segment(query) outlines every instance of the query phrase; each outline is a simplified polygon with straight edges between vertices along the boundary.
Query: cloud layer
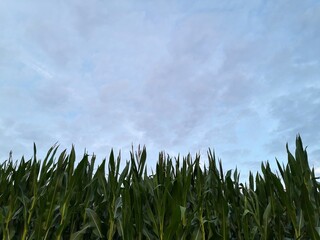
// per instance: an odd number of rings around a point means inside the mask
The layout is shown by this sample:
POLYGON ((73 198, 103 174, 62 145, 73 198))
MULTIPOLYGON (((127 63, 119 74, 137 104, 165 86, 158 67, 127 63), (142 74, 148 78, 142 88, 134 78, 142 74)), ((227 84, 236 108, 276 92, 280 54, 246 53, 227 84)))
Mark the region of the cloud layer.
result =
POLYGON ((316 1, 202 1, 148 2, 143 0, 132 3, 128 1, 93 1, 89 3, 74 0, 53 2, 33 1, 18 4, 8 0, 0 3, 0 98, 0 135, 2 160, 12 148, 17 159, 23 154, 31 156, 33 141, 44 151, 57 141, 65 148, 70 148, 73 143, 80 152, 86 147, 88 151, 97 153, 100 159, 108 155, 111 147, 123 151, 126 157, 132 144, 145 144, 150 153, 149 165, 153 165, 159 151, 164 150, 171 154, 205 153, 208 147, 213 147, 228 169, 239 167, 244 173, 257 170, 261 161, 273 161, 276 156, 285 161, 285 145, 288 141, 293 151, 296 134, 300 133, 310 152, 313 165, 320 159, 319 146, 320 135, 317 120, 320 116, 320 62, 320 30, 318 26, 320 19, 320 4, 316 1))

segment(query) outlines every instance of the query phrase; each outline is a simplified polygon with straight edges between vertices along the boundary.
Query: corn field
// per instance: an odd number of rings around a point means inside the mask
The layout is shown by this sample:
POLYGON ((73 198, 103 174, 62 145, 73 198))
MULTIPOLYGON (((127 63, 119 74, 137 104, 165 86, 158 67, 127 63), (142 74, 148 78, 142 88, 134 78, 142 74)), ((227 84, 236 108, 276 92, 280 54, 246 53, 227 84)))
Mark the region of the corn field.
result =
POLYGON ((213 152, 209 149, 207 165, 203 167, 200 164, 200 156, 176 158, 160 153, 154 172, 148 173, 146 165, 146 149, 132 151, 125 167, 120 169, 120 155, 116 157, 112 150, 108 161, 104 160, 94 171, 95 156, 84 155, 77 165, 74 147, 68 154, 65 150, 57 154, 58 146, 52 146, 43 160, 38 160, 35 145, 33 158, 29 160, 12 161, 12 157, 0 165, 0 239, 109 239, 161 239, 306 239, 320 239, 320 185, 315 175, 314 169, 309 167, 307 153, 299 136, 297 136, 295 155, 291 154, 287 146, 288 160, 287 164, 281 164, 277 161, 277 169, 274 173, 268 162, 262 163, 260 173, 249 173, 249 179, 244 183, 239 182, 240 175, 237 169, 223 172, 221 161, 217 161, 213 152))

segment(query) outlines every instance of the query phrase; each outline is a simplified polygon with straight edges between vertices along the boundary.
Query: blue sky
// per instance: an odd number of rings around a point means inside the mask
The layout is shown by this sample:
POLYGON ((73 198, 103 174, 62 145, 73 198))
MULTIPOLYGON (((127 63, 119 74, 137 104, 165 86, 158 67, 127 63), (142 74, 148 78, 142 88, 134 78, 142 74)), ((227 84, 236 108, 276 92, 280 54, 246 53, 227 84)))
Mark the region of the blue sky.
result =
POLYGON ((60 1, 17 1, 1 0, 0 5, 0 159, 5 161, 11 149, 15 159, 20 159, 22 155, 31 158, 33 141, 37 144, 40 159, 57 140, 62 150, 74 144, 78 153, 83 153, 85 149, 90 153, 94 152, 100 161, 108 155, 112 147, 116 151, 121 150, 123 160, 128 159, 131 145, 146 145, 148 153, 148 166, 154 166, 159 151, 164 150, 172 156, 200 153, 205 161, 207 148, 213 148, 227 169, 238 167, 244 176, 249 170, 254 171, 258 170, 262 161, 269 161, 273 166, 276 157, 281 161, 286 161, 286 142, 293 151, 296 134, 300 133, 309 153, 311 165, 320 168, 320 124, 320 6, 319 1, 281 1, 277 0, 265 1, 194 1, 146 1, 103 0, 83 1, 78 0, 60 1))

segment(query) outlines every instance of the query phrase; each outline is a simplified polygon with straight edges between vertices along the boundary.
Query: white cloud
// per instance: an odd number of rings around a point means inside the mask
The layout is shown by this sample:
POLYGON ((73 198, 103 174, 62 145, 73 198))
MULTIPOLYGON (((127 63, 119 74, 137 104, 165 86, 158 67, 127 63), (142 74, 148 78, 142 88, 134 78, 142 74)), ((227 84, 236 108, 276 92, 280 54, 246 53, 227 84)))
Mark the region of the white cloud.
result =
POLYGON ((20 60, 27 66, 31 68, 35 71, 41 75, 46 78, 53 78, 53 74, 51 73, 40 63, 30 59, 25 59, 21 58, 20 60))

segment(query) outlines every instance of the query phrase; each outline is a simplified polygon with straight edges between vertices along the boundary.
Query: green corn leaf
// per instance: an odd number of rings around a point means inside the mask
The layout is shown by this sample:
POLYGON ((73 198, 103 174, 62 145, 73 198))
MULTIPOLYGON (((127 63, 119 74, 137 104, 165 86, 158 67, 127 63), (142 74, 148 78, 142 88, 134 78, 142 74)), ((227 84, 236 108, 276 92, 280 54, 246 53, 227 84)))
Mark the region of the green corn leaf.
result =
POLYGON ((316 240, 320 239, 320 235, 318 233, 316 229, 317 224, 315 216, 315 210, 308 196, 309 196, 309 194, 306 185, 303 184, 301 190, 302 190, 301 197, 301 201, 303 202, 302 207, 308 231, 309 234, 311 238, 316 240))
POLYGON ((91 224, 89 223, 85 225, 84 225, 81 230, 80 230, 76 232, 71 234, 70 240, 82 240, 83 238, 83 236, 91 226, 91 224))
POLYGON ((101 221, 99 217, 96 213, 96 212, 89 208, 87 208, 85 209, 86 213, 91 221, 91 226, 94 227, 94 234, 95 232, 97 236, 101 238, 104 236, 102 236, 101 227, 101 221))

